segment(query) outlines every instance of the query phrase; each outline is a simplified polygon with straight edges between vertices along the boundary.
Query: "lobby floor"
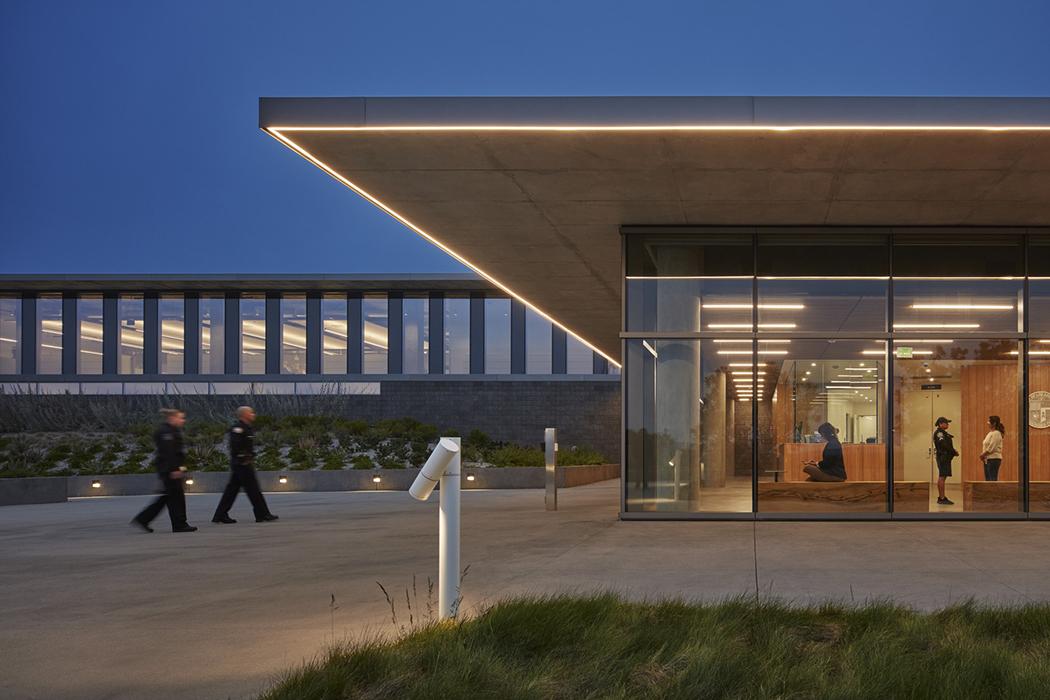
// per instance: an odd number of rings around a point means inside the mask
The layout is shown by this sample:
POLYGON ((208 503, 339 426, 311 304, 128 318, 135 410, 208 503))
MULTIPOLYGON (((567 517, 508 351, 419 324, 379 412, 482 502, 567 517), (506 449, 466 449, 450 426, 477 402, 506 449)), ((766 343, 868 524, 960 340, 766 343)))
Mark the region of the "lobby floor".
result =
MULTIPOLYGON (((268 498, 281 521, 255 525, 242 495, 234 509, 237 526, 218 526, 207 522, 218 495, 190 496, 190 520, 202 528, 198 533, 174 535, 161 529, 149 536, 125 525, 148 497, 92 498, 57 504, 0 508, 0 644, 5 656, 0 688, 2 698, 247 698, 262 690, 272 676, 318 653, 333 639, 391 632, 390 611, 376 582, 381 582, 400 601, 416 575, 422 603, 426 578, 437 576, 437 499, 419 505, 402 492, 273 494, 268 498)), ((468 612, 506 595, 614 590, 634 598, 677 597, 710 600, 755 592, 756 540, 759 594, 798 602, 888 599, 930 610, 970 598, 986 603, 1050 602, 1050 559, 1045 554, 1050 522, 622 522, 617 519, 618 480, 560 491, 560 511, 544 512, 542 491, 475 491, 463 493, 463 564, 471 566, 464 582, 464 609, 468 612)))

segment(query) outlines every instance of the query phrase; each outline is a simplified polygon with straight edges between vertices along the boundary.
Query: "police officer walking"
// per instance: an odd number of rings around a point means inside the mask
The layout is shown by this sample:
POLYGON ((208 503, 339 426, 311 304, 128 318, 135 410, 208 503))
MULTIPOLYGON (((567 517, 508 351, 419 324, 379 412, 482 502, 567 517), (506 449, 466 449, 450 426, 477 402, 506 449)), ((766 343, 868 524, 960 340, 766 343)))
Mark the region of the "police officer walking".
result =
POLYGON ((228 524, 237 523, 228 513, 241 488, 243 487, 253 507, 256 522, 276 521, 278 517, 270 512, 259 487, 254 466, 254 433, 252 425, 255 419, 255 412, 250 406, 242 406, 237 409, 237 421, 229 430, 229 445, 231 470, 230 477, 211 522, 228 524))
POLYGON ((933 434, 933 442, 938 471, 938 494, 937 505, 954 505, 954 502, 946 498, 945 487, 946 479, 952 476, 952 460, 959 455, 953 444, 953 436, 948 431, 950 420, 943 416, 936 419, 936 429, 933 434))
POLYGON ((185 462, 185 453, 182 429, 185 422, 185 413, 176 409, 162 409, 161 413, 165 421, 159 426, 154 435, 156 450, 155 465, 162 483, 163 491, 153 502, 132 519, 131 524, 140 527, 147 532, 154 532, 150 525, 163 508, 167 507, 173 532, 192 532, 198 529, 187 524, 184 488, 185 462))

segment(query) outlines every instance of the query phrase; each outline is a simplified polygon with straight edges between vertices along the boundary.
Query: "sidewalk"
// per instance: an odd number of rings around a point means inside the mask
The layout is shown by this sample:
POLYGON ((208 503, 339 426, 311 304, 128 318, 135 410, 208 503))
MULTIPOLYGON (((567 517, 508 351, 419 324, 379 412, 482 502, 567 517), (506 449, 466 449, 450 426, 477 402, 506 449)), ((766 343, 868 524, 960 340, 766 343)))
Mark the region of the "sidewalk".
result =
MULTIPOLYGON (((125 525, 148 497, 92 498, 57 504, 0 508, 0 586, 2 590, 0 644, 6 653, 0 695, 6 698, 246 698, 263 689, 272 676, 319 652, 332 638, 391 632, 389 609, 375 582, 379 581, 401 602, 415 574, 422 604, 427 576, 437 576, 437 499, 420 505, 401 492, 274 494, 268 498, 281 521, 255 525, 243 495, 233 510, 239 524, 222 528, 209 522, 215 495, 189 497, 190 520, 202 530, 177 536, 162 529, 149 536, 125 525)), ((614 590, 636 598, 674 596, 709 600, 755 592, 755 540, 760 593, 802 602, 888 598, 919 608, 939 608, 971 597, 987 604, 1050 601, 1050 563, 1044 555, 1050 522, 621 522, 617 520, 618 480, 561 491, 558 513, 544 512, 542 490, 476 491, 463 493, 463 564, 471 567, 463 585, 466 612, 498 597, 526 593, 614 590)))

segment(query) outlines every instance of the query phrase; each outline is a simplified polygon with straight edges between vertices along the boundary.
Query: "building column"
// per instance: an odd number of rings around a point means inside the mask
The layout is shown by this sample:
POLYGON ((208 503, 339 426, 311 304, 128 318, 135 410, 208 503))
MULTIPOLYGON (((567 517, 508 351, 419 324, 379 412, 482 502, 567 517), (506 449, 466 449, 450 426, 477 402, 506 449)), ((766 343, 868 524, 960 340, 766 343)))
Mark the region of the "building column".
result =
POLYGON ((525 374, 526 370, 526 318, 526 307, 521 301, 511 298, 510 329, 511 374, 525 374))
POLYGON ((567 373, 567 333, 564 329, 552 324, 552 374, 559 375, 563 375, 567 373))
POLYGON ((120 333, 119 308, 119 295, 115 292, 106 292, 103 296, 103 343, 102 374, 107 375, 119 374, 120 333))
MULTIPOLYGON (((662 340, 659 346, 659 367, 656 380, 655 426, 658 437, 656 460, 657 472, 657 499, 664 502, 673 501, 672 510, 698 510, 701 481, 699 453, 699 397, 699 340, 662 340)), ((671 288, 662 290, 656 312, 656 328, 689 331, 699 328, 699 306, 691 290, 671 288)), ((684 251, 661 249, 658 267, 667 274, 691 274, 697 267, 684 251)))
POLYGON ((27 293, 21 298, 22 316, 22 325, 20 342, 21 362, 21 375, 35 375, 37 371, 37 311, 36 306, 37 296, 33 293, 27 293))
POLYGON ((429 342, 429 374, 444 374, 444 302, 443 293, 435 292, 429 297, 429 330, 428 334, 429 342))
POLYGON ((199 315, 199 293, 186 293, 184 297, 184 373, 188 375, 194 375, 199 373, 200 322, 199 315))
POLYGON ((156 292, 143 294, 143 375, 154 375, 159 374, 160 333, 159 322, 159 298, 156 292))
POLYGON ((348 298, 347 317, 347 364, 346 373, 351 374, 362 374, 363 330, 362 305, 362 296, 359 292, 350 294, 348 298))
POLYGON ((403 374, 403 330, 404 326, 403 293, 391 293, 388 297, 388 374, 403 374))
POLYGON ((225 342, 225 375, 240 375, 241 340, 240 325, 240 313, 239 308, 240 296, 237 292, 226 293, 224 316, 225 342))
POLYGON ((470 299, 470 343, 469 347, 470 357, 470 374, 485 374, 485 299, 482 293, 472 293, 470 299))
POLYGON ((322 369, 322 357, 323 349, 321 309, 322 299, 320 292, 308 292, 306 298, 306 374, 320 374, 322 369))

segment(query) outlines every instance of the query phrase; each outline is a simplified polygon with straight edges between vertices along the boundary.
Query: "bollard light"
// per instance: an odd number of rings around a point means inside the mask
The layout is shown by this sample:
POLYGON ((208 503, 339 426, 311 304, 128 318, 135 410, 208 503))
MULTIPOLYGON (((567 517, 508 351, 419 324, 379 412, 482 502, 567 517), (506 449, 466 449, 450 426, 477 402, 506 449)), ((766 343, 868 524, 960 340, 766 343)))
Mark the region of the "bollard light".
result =
POLYGON ((460 597, 460 493, 461 467, 461 439, 442 437, 409 489, 410 496, 421 501, 426 501, 435 487, 440 483, 439 522, 438 532, 439 548, 438 614, 439 620, 449 619, 455 615, 460 597))
POLYGON ((475 475, 471 474, 470 474, 466 476, 467 481, 471 482, 475 481, 475 475))
POLYGON ((91 487, 96 489, 101 488, 101 483, 100 481, 96 479, 91 482, 91 487))
POLYGON ((286 484, 288 480, 286 475, 281 474, 278 478, 278 482, 281 484, 286 484))
POLYGON ((185 484, 188 485, 192 485, 194 484, 194 480, 192 477, 190 478, 185 479, 185 484))
POLYGON ((377 484, 381 482, 381 477, 377 475, 372 478, 373 483, 375 483, 377 484))

